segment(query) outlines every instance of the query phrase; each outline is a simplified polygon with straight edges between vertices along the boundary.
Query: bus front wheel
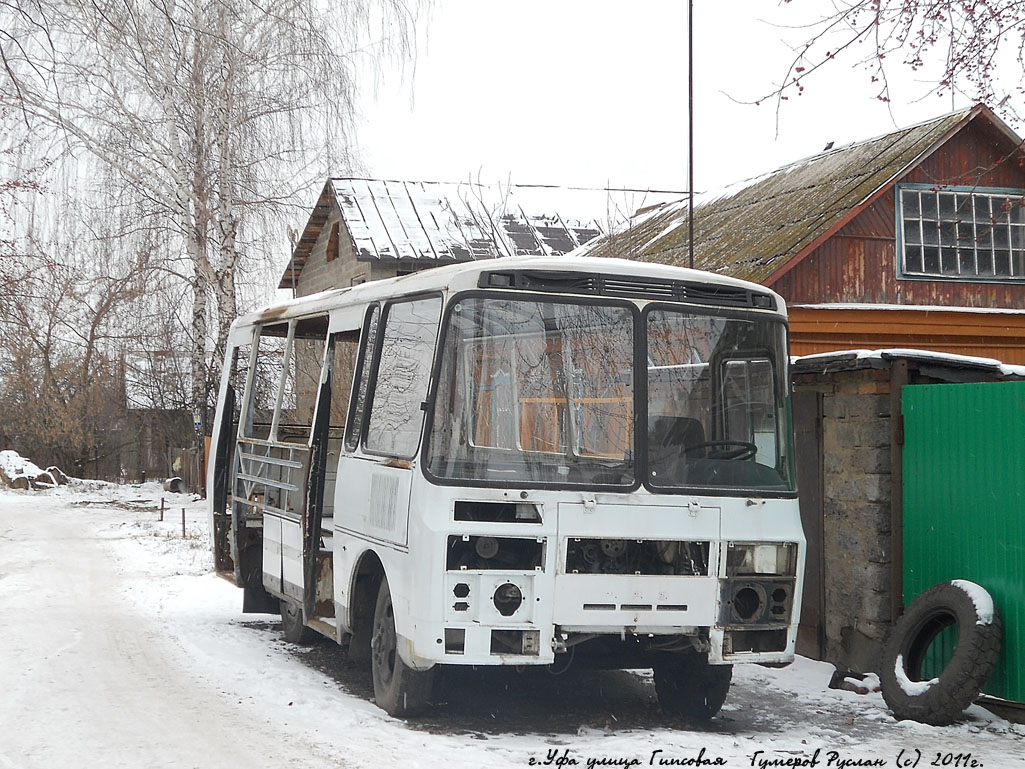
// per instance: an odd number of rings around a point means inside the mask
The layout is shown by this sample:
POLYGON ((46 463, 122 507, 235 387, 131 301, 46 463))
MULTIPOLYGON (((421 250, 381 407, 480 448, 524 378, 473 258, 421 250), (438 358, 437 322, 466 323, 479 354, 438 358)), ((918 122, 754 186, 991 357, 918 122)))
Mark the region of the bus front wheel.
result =
POLYGON ((709 720, 718 713, 724 703, 729 690, 732 677, 732 665, 710 665, 702 654, 690 653, 681 655, 667 655, 653 663, 654 679, 657 697, 662 710, 668 714, 702 720, 709 720))
POLYGON ((407 716, 422 710, 429 704, 436 668, 425 671, 414 670, 405 664, 398 653, 393 605, 386 577, 382 578, 376 602, 371 641, 371 661, 375 700, 378 706, 393 716, 407 716))

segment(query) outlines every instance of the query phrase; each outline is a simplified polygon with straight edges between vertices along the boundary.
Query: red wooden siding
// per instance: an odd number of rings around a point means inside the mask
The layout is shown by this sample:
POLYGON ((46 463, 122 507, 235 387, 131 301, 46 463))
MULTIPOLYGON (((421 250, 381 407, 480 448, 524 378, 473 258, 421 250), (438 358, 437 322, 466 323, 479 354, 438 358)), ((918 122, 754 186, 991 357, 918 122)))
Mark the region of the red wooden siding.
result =
MULTIPOLYGON (((892 185, 884 193, 829 239, 770 285, 792 304, 858 303, 1025 309, 1025 283, 897 279, 895 191, 892 185)), ((953 137, 917 166, 902 181, 923 184, 942 184, 1025 189, 1025 156, 983 121, 977 120, 953 137)))
POLYGON ((1010 364, 1025 365, 1025 313, 976 313, 941 310, 905 310, 864 308, 836 309, 797 306, 790 309, 791 353, 797 356, 851 349, 912 348, 991 358, 1010 364))
POLYGON ((941 184, 988 187, 1002 187, 1021 188, 1025 183, 1025 168, 1022 164, 1025 159, 1020 153, 1014 153, 1006 138, 1000 140, 995 131, 989 128, 980 128, 980 122, 977 118, 964 130, 953 137, 909 173, 904 181, 923 184, 941 184))

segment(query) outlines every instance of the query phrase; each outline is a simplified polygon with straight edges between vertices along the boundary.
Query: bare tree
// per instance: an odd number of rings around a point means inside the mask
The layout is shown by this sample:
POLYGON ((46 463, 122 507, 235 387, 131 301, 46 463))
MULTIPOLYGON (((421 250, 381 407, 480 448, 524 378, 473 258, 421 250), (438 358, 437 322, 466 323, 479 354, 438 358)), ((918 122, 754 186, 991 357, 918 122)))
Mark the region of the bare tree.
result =
POLYGON ((32 242, 32 251, 17 258, 17 289, 0 302, 0 331, 5 342, 0 347, 0 432, 6 444, 47 464, 80 469, 118 448, 110 439, 112 428, 124 420, 124 386, 119 351, 134 331, 125 325, 139 299, 146 295, 147 267, 143 260, 126 264, 103 253, 103 246, 61 239, 47 243, 32 242), (60 252, 60 260, 49 255, 60 252))
POLYGON ((329 4, 312 0, 98 0, 9 0, 0 3, 0 53, 7 82, 0 95, 34 130, 49 129, 75 151, 84 150, 118 180, 118 198, 141 212, 138 226, 161 232, 165 239, 165 268, 189 282, 192 400, 195 422, 203 428, 213 380, 210 363, 223 348, 228 326, 238 311, 237 278, 245 268, 246 247, 273 227, 271 219, 314 178, 351 169, 354 159, 349 151, 358 60, 388 54, 408 56, 418 0, 348 0, 329 4))
MULTIPOLYGON (((994 106, 999 103, 1007 114, 1020 121, 1023 114, 1021 100, 1025 83, 1025 0, 833 0, 832 8, 808 28, 802 42, 798 45, 781 84, 764 98, 783 100, 802 91, 811 77, 833 61, 846 58, 866 67, 872 82, 879 84, 876 98, 887 103, 891 100, 891 65, 895 63, 918 73, 926 80, 928 92, 941 94, 958 93, 994 106)), ((783 0, 795 12, 801 4, 795 0, 783 0)))
MULTIPOLYGON (((16 138, 11 143, 0 147, 0 304, 6 301, 17 289, 16 279, 24 246, 19 240, 16 218, 20 212, 31 207, 42 190, 42 178, 46 164, 33 155, 28 140, 24 138, 16 138)), ((8 111, 0 109, 0 134, 10 139, 12 134, 7 130, 13 119, 8 111)))

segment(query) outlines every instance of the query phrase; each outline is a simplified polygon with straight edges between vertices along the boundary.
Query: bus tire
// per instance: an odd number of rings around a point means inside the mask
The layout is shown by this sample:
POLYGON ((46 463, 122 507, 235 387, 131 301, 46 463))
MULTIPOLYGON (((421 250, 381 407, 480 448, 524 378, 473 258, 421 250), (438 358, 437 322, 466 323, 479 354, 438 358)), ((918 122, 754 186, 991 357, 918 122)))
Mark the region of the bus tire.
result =
POLYGON ((302 607, 296 603, 287 599, 281 599, 280 604, 280 611, 282 619, 282 625, 284 636, 289 642, 302 645, 310 642, 312 638, 312 631, 304 623, 302 607))
POLYGON ((414 670, 403 662, 398 652, 398 643, 394 619, 394 610, 387 579, 382 577, 375 607, 371 645, 371 663, 375 700, 376 704, 392 716, 408 716, 423 710, 428 706, 432 692, 436 668, 423 671, 414 670))
POLYGON ((883 698, 898 720, 912 720, 931 725, 941 726, 952 724, 977 697, 996 664, 1001 644, 1002 622, 987 592, 977 585, 958 580, 936 585, 915 598, 894 626, 884 647, 879 675, 883 698), (949 660, 938 676, 927 682, 922 681, 922 669, 927 650, 940 633, 950 627, 957 627, 956 645, 949 660), (982 597, 982 612, 968 589, 982 597))
POLYGON ((732 665, 710 665, 704 656, 694 653, 666 655, 653 662, 654 679, 657 697, 662 710, 669 715, 682 716, 698 720, 709 720, 719 712, 727 697, 732 677, 732 665))

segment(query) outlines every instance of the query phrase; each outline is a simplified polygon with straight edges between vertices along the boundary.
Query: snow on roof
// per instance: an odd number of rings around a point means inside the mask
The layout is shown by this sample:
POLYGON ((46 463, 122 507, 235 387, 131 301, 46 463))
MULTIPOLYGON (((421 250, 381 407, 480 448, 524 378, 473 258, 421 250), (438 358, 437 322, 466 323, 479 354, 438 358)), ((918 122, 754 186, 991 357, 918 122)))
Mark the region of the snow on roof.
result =
POLYGON ((1008 378, 1025 378, 1025 366, 1005 364, 996 359, 909 348, 890 348, 877 350, 855 349, 793 357, 792 362, 796 365, 804 364, 806 368, 827 366, 832 363, 843 364, 877 361, 889 361, 901 359, 942 364, 957 368, 983 370, 1008 378))
POLYGON ((992 308, 961 306, 886 304, 858 303, 823 303, 819 304, 790 304, 789 307, 793 309, 838 310, 865 310, 935 312, 947 312, 981 314, 1008 314, 1012 315, 1025 314, 1025 309, 1009 308, 992 308))
POLYGON ((292 263, 282 277, 280 288, 292 288, 322 231, 332 208, 337 206, 357 260, 448 263, 518 255, 563 255, 598 237, 623 226, 640 209, 682 197, 682 192, 621 189, 593 189, 531 185, 491 185, 472 182, 439 182, 338 178, 329 180, 294 251, 292 263))

